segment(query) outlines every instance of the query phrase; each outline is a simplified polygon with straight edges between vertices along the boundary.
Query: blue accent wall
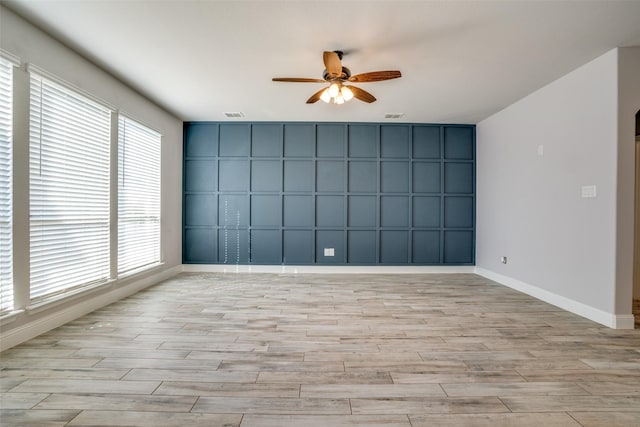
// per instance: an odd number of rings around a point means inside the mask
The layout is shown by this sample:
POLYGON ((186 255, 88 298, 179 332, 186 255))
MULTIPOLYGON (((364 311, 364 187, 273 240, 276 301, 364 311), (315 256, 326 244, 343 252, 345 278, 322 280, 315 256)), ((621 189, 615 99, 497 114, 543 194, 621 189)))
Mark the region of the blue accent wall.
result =
POLYGON ((184 127, 183 263, 244 264, 431 265, 473 265, 475 261, 475 125, 457 125, 346 123, 237 123, 189 122, 184 127), (333 248, 334 256, 324 256, 324 248, 333 248))

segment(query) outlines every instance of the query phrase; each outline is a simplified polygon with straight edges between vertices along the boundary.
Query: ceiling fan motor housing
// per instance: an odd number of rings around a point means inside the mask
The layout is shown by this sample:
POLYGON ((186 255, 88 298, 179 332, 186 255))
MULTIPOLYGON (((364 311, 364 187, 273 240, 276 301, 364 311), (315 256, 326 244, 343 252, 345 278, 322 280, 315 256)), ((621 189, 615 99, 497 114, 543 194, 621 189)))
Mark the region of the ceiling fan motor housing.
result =
POLYGON ((342 72, 340 76, 336 78, 330 78, 327 70, 325 69, 323 72, 323 79, 327 81, 346 80, 351 76, 351 71, 346 67, 342 66, 342 72))

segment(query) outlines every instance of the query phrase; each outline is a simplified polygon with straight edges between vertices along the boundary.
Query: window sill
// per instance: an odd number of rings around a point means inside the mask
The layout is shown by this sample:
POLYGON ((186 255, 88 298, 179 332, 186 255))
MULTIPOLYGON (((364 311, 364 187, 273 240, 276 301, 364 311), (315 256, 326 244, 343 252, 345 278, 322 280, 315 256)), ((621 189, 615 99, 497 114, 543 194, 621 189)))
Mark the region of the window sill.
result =
POLYGON ((113 285, 116 281, 114 280, 107 280, 107 281, 79 288, 69 292, 39 301, 26 307, 25 309, 28 314, 35 314, 42 311, 65 303, 84 296, 89 295, 100 290, 106 289, 113 285))
POLYGON ((144 273, 149 273, 156 269, 157 269, 165 265, 164 261, 152 264, 149 264, 139 268, 127 271, 118 275, 118 279, 124 279, 128 280, 137 275, 144 273))
POLYGON ((47 298, 29 305, 25 309, 12 311, 0 317, 0 326, 6 324, 13 322, 18 314, 26 312, 28 314, 32 315, 40 312, 69 302, 82 297, 110 288, 115 284, 122 281, 128 281, 144 273, 151 273, 155 270, 165 265, 163 261, 158 263, 151 264, 144 267, 126 272, 117 278, 79 288, 65 293, 47 298))
POLYGON ((18 309, 20 310, 13 310, 8 312, 1 315, 0 316, 0 326, 3 326, 12 323, 16 320, 17 316, 26 311, 22 309, 18 309))

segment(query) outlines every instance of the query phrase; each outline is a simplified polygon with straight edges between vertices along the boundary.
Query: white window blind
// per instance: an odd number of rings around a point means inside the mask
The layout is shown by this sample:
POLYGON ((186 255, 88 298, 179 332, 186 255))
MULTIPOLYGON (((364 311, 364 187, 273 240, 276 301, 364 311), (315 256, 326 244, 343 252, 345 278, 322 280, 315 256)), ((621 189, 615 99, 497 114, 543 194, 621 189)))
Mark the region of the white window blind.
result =
POLYGON ((83 287, 105 282, 109 279, 110 265, 109 229, 110 111, 105 107, 78 93, 33 72, 31 78, 30 109, 30 294, 32 303, 62 296, 83 287))
POLYGON ((0 312, 13 310, 13 277, 12 254, 12 135, 13 73, 13 63, 0 56, 0 312))
POLYGON ((161 135, 154 131, 128 118, 120 116, 119 120, 118 179, 118 275, 159 263, 161 259, 160 238, 160 181, 161 135))

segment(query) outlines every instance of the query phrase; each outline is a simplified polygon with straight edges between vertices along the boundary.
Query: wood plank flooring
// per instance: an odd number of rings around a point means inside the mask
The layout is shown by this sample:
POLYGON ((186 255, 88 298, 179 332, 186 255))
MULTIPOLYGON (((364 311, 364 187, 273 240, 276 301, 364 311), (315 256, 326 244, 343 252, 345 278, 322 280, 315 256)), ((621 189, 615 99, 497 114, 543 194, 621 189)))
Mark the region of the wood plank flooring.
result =
POLYGON ((182 274, 0 354, 0 426, 239 426, 243 427, 332 426, 414 427, 437 426, 640 426, 640 330, 611 330, 475 275, 352 275, 182 274))

